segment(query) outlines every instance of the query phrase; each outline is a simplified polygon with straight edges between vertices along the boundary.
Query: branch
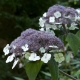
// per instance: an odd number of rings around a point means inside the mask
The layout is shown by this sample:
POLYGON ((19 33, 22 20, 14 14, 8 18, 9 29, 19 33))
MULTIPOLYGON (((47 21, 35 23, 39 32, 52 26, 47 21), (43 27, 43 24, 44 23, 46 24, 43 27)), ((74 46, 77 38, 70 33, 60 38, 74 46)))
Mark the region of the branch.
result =
POLYGON ((66 34, 68 34, 68 33, 64 24, 62 24, 62 25, 64 29, 66 34))
POLYGON ((59 69, 59 72, 64 75, 74 80, 78 80, 77 79, 66 73, 59 69))

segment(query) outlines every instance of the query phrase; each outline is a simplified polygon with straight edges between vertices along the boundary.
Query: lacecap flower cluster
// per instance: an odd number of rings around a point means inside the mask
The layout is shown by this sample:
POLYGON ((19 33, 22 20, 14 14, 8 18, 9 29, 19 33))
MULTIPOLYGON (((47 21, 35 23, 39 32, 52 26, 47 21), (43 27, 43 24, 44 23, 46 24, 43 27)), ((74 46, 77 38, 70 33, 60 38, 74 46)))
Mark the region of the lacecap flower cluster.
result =
POLYGON ((32 29, 28 29, 24 31, 23 31, 19 37, 13 41, 12 42, 9 46, 9 44, 5 45, 7 46, 3 49, 3 53, 4 51, 5 55, 9 55, 6 61, 6 63, 11 62, 14 60, 14 62, 12 68, 13 69, 20 60, 21 59, 25 59, 31 61, 35 61, 40 60, 44 62, 45 63, 46 63, 50 60, 51 56, 51 54, 49 54, 50 49, 51 50, 62 49, 64 50, 64 46, 60 39, 55 36, 52 34, 48 32, 44 31, 39 31, 32 29))
POLYGON ((47 12, 44 13, 42 17, 40 17, 39 22, 39 24, 41 28, 40 30, 43 31, 45 30, 54 34, 55 36, 54 30, 58 30, 65 29, 65 28, 69 30, 71 30, 80 29, 76 26, 79 25, 80 25, 80 9, 75 9, 70 7, 66 7, 59 5, 55 5, 51 7, 50 7, 47 12))

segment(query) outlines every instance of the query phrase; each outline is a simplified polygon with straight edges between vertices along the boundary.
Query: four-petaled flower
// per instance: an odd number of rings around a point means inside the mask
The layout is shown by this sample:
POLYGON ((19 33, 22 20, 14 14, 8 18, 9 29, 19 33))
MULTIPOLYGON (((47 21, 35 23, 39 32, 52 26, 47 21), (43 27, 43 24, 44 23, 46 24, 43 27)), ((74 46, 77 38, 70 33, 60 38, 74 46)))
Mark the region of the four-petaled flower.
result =
POLYGON ((63 60, 64 62, 64 57, 62 53, 57 53, 59 54, 54 54, 54 58, 56 62, 61 63, 63 60))
POLYGON ((7 44, 5 48, 4 46, 3 53, 4 51, 5 55, 8 55, 9 54, 9 50, 8 47, 9 49, 9 44, 7 44))
POLYGON ((29 58, 31 54, 32 53, 27 52, 25 55, 25 58, 28 59, 29 59, 29 58))
POLYGON ((27 51, 29 49, 27 44, 25 44, 25 46, 20 47, 24 50, 22 51, 27 51))
POLYGON ((61 17, 61 13, 58 11, 57 10, 54 14, 55 17, 57 18, 61 17))
POLYGON ((78 29, 80 28, 76 27, 77 24, 73 23, 72 23, 70 28, 69 26, 69 30, 73 30, 78 29))
POLYGON ((39 20, 39 25, 42 27, 44 27, 44 24, 46 20, 43 20, 41 17, 39 20))
POLYGON ((11 54, 13 55, 8 56, 7 61, 6 59, 6 63, 12 62, 15 56, 15 53, 11 54))
POLYGON ((40 56, 36 56, 38 55, 35 53, 31 53, 30 57, 29 58, 30 61, 33 61, 40 60, 40 56))
POLYGON ((55 17, 50 17, 49 20, 49 22, 52 22, 50 23, 55 22, 55 17))
POLYGON ((52 54, 45 53, 41 59, 41 61, 45 62, 43 63, 48 63, 49 59, 50 61, 51 55, 52 54))

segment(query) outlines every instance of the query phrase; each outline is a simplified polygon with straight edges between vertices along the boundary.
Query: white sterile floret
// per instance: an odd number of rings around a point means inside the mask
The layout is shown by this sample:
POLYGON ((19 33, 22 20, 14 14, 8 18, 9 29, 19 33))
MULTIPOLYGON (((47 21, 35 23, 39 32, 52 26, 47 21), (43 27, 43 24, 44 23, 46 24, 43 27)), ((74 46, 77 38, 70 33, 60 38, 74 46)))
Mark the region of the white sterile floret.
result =
POLYGON ((80 13, 80 9, 76 9, 76 10, 78 13, 79 15, 80 13))
POLYGON ((14 52, 12 55, 8 56, 7 61, 6 59, 6 63, 12 62, 15 56, 14 52))
POLYGON ((14 50, 16 47, 14 44, 13 46, 14 50))
POLYGON ((15 67, 19 60, 15 60, 13 64, 12 69, 15 67))
POLYGON ((73 23, 72 23, 70 28, 69 26, 69 30, 73 30, 78 29, 80 28, 76 27, 77 24, 73 23))
POLYGON ((49 22, 52 22, 50 23, 55 22, 55 17, 49 17, 49 22))
POLYGON ((40 56, 36 56, 38 55, 35 53, 31 53, 30 57, 29 58, 30 61, 33 61, 40 60, 40 56))
POLYGON ((62 53, 57 53, 59 54, 54 54, 54 58, 56 62, 61 63, 63 60, 64 62, 64 57, 62 53))
POLYGON ((29 49, 27 44, 25 44, 25 46, 20 47, 24 50, 22 51, 27 51, 29 49))
POLYGON ((29 58, 31 54, 32 53, 27 52, 25 55, 25 58, 28 59, 29 59, 29 58))
POLYGON ((50 33, 54 35, 55 37, 55 32, 51 30, 50 33))
POLYGON ((44 31, 44 28, 41 28, 38 30, 43 31, 44 31))
POLYGON ((80 17, 78 15, 77 20, 79 20, 80 22, 80 17))
POLYGON ((46 17, 46 13, 45 14, 44 12, 43 17, 46 17))
POLYGON ((57 10, 54 14, 55 17, 57 18, 61 17, 61 13, 58 11, 57 10))
POLYGON ((48 62, 51 58, 51 54, 49 54, 45 53, 41 59, 41 61, 45 62, 43 63, 48 63, 48 62))
POLYGON ((42 17, 39 19, 39 25, 42 27, 44 27, 44 24, 46 20, 43 20, 42 17))
POLYGON ((9 44, 7 44, 5 48, 4 46, 3 53, 4 51, 5 55, 8 55, 9 54, 9 50, 8 47, 9 49, 9 44))
POLYGON ((45 53, 45 49, 46 48, 42 47, 38 50, 42 53, 45 53))
POLYGON ((54 45, 50 45, 49 47, 54 48, 58 48, 58 47, 54 45))
POLYGON ((55 24, 49 25, 51 24, 45 24, 46 28, 47 29, 54 28, 52 29, 57 30, 58 29, 56 25, 55 24))

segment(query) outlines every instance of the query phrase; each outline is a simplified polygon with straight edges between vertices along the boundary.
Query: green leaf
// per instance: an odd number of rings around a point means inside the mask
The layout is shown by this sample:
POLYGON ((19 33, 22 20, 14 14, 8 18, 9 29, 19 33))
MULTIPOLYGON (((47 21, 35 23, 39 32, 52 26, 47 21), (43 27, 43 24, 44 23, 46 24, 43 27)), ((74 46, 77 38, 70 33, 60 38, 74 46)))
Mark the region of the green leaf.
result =
POLYGON ((42 71, 43 74, 47 76, 51 77, 51 74, 48 72, 46 72, 42 71))
POLYGON ((52 56, 48 63, 48 66, 51 74, 52 80, 58 80, 59 70, 58 71, 58 66, 57 61, 56 63, 53 57, 52 56))
POLYGON ((17 77, 12 77, 16 80, 24 80, 24 79, 17 77))
POLYGON ((64 44, 65 46, 67 43, 65 40, 67 35, 66 34, 64 35, 59 36, 59 37, 64 44))
POLYGON ((35 80, 37 76, 38 72, 39 72, 43 62, 41 61, 37 61, 33 62, 34 61, 30 62, 25 65, 25 69, 28 77, 29 79, 30 80, 35 80))
POLYGON ((76 34, 76 35, 80 40, 80 29, 76 34))
POLYGON ((76 55, 78 50, 80 46, 80 42, 79 38, 75 35, 71 33, 70 32, 67 36, 66 40, 69 44, 72 50, 74 55, 76 55))

